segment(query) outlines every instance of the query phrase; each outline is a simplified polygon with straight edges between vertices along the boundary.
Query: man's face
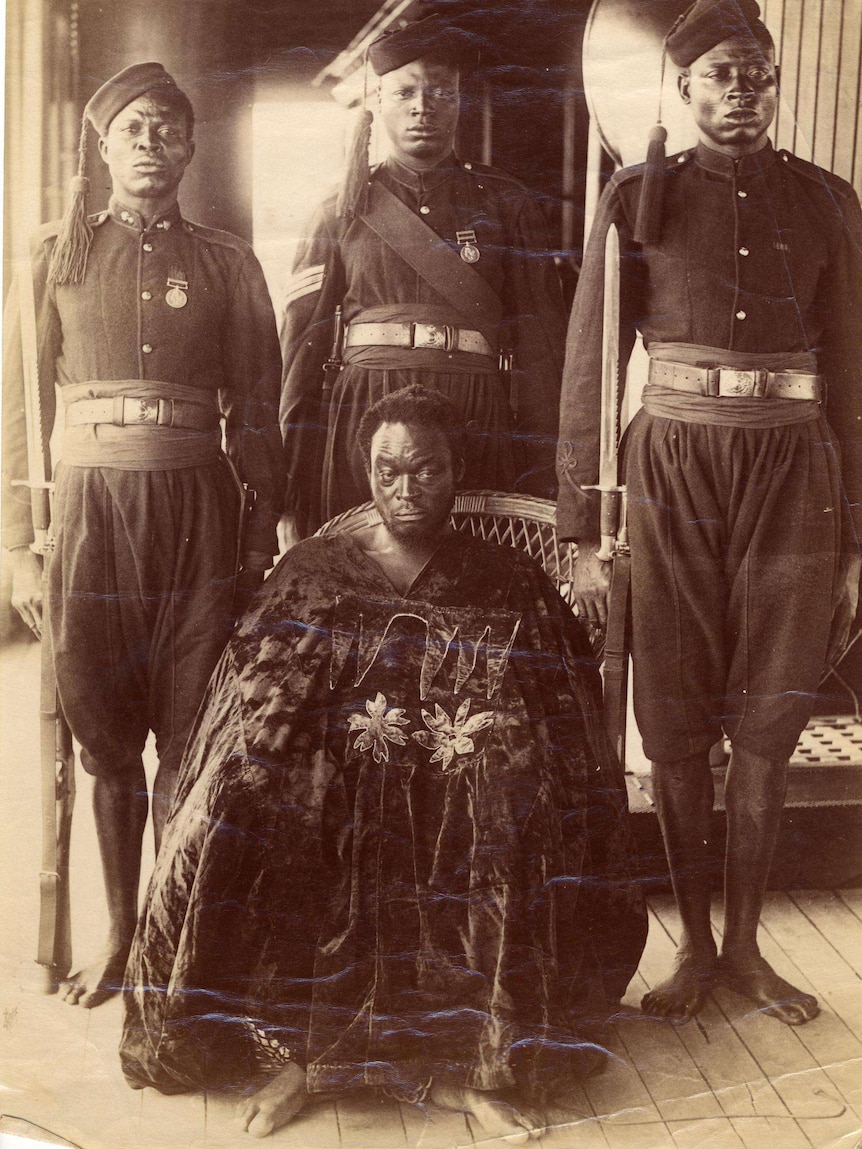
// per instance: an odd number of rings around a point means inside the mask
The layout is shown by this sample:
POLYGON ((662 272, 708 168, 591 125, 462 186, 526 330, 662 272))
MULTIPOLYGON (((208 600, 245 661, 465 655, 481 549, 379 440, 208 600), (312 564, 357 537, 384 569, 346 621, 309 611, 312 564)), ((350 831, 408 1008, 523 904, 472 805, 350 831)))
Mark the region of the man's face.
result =
POLYGON ((446 525, 454 500, 456 484, 464 467, 455 467, 446 437, 438 429, 394 423, 383 423, 376 431, 371 441, 369 478, 373 500, 386 528, 394 538, 405 541, 430 539, 439 534, 446 525))
POLYGON ((771 51, 766 51, 752 40, 726 40, 698 58, 679 80, 679 89, 684 102, 690 104, 702 141, 714 149, 733 156, 739 156, 757 151, 764 145, 767 131, 775 115, 778 96, 777 72, 771 51))
POLYGON ((194 142, 189 138, 186 118, 181 111, 162 102, 156 93, 147 93, 132 101, 113 118, 105 136, 99 140, 99 151, 110 171, 114 191, 120 199, 158 199, 170 196, 175 192, 194 153, 194 142))
POLYGON ((459 114, 459 78, 457 69, 447 65, 433 63, 419 59, 380 77, 380 113, 396 158, 407 166, 419 169, 432 166, 445 158, 452 150, 459 114))

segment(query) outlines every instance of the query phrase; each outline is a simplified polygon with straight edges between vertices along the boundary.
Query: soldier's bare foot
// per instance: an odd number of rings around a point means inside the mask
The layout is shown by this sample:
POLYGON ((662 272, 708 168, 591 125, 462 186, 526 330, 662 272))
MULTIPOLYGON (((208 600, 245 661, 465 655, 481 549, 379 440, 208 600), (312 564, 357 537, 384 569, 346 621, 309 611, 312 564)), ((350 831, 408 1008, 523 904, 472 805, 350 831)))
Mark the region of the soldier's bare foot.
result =
POLYGON ((716 963, 715 954, 698 954, 681 949, 677 954, 673 971, 668 978, 658 984, 643 997, 641 1007, 644 1012, 652 1016, 661 1017, 679 1023, 687 1022, 700 1010, 714 983, 716 963))
POLYGON ((278 1075, 238 1105, 235 1119, 240 1128, 255 1137, 261 1138, 267 1136, 288 1123, 299 1113, 307 1097, 305 1070, 295 1064, 290 1063, 278 1075))
POLYGON ((59 998, 72 1005, 79 1005, 85 1008, 95 1008, 121 991, 130 946, 127 944, 117 949, 104 952, 94 962, 75 973, 61 983, 58 990, 59 998))
POLYGON ((816 998, 798 989, 779 976, 757 951, 723 952, 717 962, 717 979, 721 984, 754 1002, 762 1012, 792 1026, 801 1025, 815 1018, 820 1012, 816 998))
POLYGON ((531 1137, 538 1138, 544 1133, 544 1128, 496 1092, 474 1090, 465 1087, 433 1084, 430 1095, 431 1101, 441 1109, 456 1112, 465 1113, 476 1121, 485 1137, 492 1139, 505 1139, 508 1145, 526 1144, 531 1137))

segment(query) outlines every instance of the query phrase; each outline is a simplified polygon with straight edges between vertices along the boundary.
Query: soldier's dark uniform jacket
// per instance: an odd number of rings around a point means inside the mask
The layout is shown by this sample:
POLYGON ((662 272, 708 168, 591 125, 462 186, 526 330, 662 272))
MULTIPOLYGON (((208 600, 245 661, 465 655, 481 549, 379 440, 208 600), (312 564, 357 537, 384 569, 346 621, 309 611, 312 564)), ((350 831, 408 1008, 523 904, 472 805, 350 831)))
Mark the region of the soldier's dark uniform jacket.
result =
POLYGON ((829 632, 838 551, 855 544, 862 520, 862 220, 855 191, 842 179, 773 146, 735 160, 701 145, 666 161, 661 240, 643 249, 631 241, 644 168, 624 169, 606 187, 586 256, 570 323, 561 409, 558 525, 563 538, 598 538, 598 495, 583 488, 598 479, 604 241, 611 221, 619 226, 621 245, 621 342, 624 365, 639 329, 653 361, 821 374, 826 389, 825 418, 815 400, 687 395, 649 383, 626 441, 633 561, 635 693, 648 756, 674 760, 702 750, 724 729, 753 751, 773 757, 792 748, 814 704, 829 632))
MULTIPOLYGON (((221 452, 220 416, 224 421, 224 447, 240 479, 257 493, 243 535, 243 558, 261 567, 276 550, 277 503, 285 479, 277 416, 281 366, 275 319, 261 269, 250 247, 237 237, 183 220, 177 205, 145 227, 140 216, 113 199, 108 211, 89 218, 94 230, 85 280, 80 286, 48 284, 47 269, 58 226, 47 224, 34 242, 32 256, 44 429, 48 434, 54 419, 55 381, 64 402, 65 422, 54 509, 56 540, 49 595, 58 682, 62 701, 88 770, 127 769, 138 763, 148 727, 156 731, 161 759, 179 755, 206 682, 229 632, 240 508, 237 482, 221 452), (158 425, 135 421, 146 409, 158 412, 158 425)), ((27 489, 10 487, 10 480, 28 477, 18 288, 10 294, 4 362, 4 545, 25 546, 32 537, 27 489)))
POLYGON ((288 286, 282 339, 285 373, 280 422, 290 454, 286 506, 307 530, 369 496, 363 463, 354 450, 356 424, 367 406, 385 393, 418 381, 446 393, 475 424, 463 486, 527 491, 548 496, 554 486, 553 461, 556 438, 565 326, 565 317, 559 281, 550 253, 545 223, 533 194, 512 178, 491 168, 451 158, 436 168, 417 174, 390 158, 374 171, 372 179, 380 181, 457 253, 471 231, 479 257, 473 266, 501 298, 503 316, 492 355, 430 348, 347 346, 343 367, 330 397, 322 395, 323 365, 331 350, 334 307, 343 305, 345 322, 446 324, 461 328, 474 326, 359 218, 349 223, 336 216, 334 195, 322 204, 298 252, 293 275, 288 286), (500 377, 497 353, 501 346, 514 352, 512 394, 519 413, 514 442, 509 381, 500 377), (315 434, 322 423, 326 435, 315 434))

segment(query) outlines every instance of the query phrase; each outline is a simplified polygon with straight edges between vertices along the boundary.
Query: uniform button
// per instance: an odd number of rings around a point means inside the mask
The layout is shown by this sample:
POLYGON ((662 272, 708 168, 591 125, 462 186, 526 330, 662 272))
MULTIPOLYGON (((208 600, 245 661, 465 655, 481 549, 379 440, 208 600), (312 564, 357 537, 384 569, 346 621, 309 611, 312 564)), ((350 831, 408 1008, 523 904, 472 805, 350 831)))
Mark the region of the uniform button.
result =
POLYGON ((741 310, 736 313, 736 318, 743 321, 746 317, 746 311, 741 310))
POLYGON ((426 205, 422 205, 419 209, 420 214, 426 215, 430 213, 430 207, 426 205))
POLYGON ((739 190, 738 189, 737 194, 739 198, 747 198, 747 192, 743 190, 739 190))
POLYGON ((748 256, 751 250, 746 247, 741 247, 739 250, 739 254, 743 256, 748 256))
POLYGON ((148 291, 143 291, 141 294, 141 298, 146 301, 152 300, 152 293, 148 291))
POLYGON ((153 348, 150 344, 147 343, 142 346, 142 351, 144 354, 148 354, 152 352, 153 348))
POLYGON ((143 245, 143 250, 146 252, 153 252, 153 245, 146 241, 143 245))
POLYGON ((466 162, 462 165, 465 169, 466 170, 471 171, 473 166, 471 162, 466 162))
POLYGON ((687 153, 684 152, 679 155, 677 159, 677 163, 681 164, 685 162, 687 158, 687 153))
POLYGON ((789 158, 787 154, 783 152, 781 157, 782 159, 785 163, 789 162, 789 158))

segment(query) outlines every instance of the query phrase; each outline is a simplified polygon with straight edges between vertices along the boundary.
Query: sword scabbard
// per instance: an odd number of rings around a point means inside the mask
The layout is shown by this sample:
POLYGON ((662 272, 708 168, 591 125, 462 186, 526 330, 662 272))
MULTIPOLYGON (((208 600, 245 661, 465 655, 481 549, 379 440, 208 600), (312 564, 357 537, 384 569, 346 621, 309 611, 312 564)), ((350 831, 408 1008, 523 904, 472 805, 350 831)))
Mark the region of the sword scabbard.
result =
POLYGON ((627 710, 630 637, 630 556, 627 550, 619 549, 615 555, 610 590, 604 652, 604 676, 603 693, 606 729, 620 763, 624 765, 627 710))

